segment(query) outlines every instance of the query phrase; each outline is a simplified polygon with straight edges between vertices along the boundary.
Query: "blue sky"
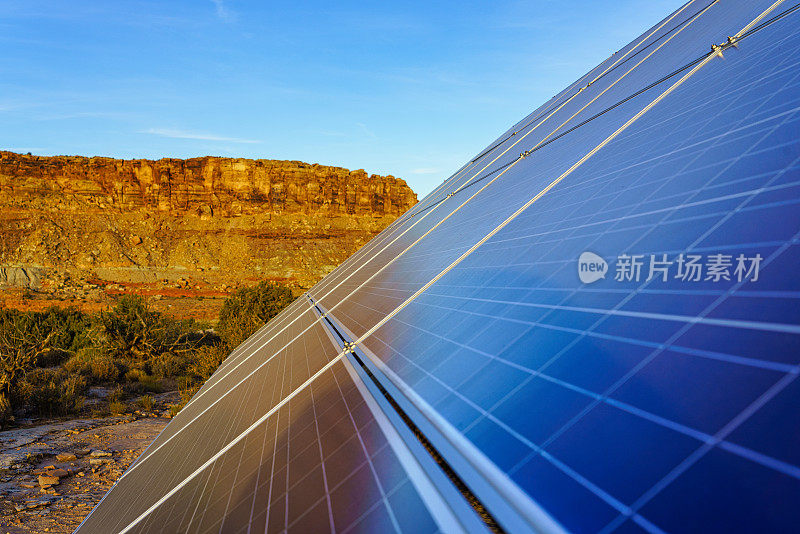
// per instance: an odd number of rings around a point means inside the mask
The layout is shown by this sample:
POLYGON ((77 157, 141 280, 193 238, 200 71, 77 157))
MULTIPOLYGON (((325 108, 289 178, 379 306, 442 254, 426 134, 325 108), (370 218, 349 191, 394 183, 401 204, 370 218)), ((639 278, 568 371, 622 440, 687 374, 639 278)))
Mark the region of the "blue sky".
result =
POLYGON ((467 2, 442 1, 368 2, 217 0, 120 1, 4 0, 0 4, 0 149, 47 155, 100 155, 127 158, 189 157, 206 155, 302 160, 403 177, 422 197, 514 122, 682 4, 673 0, 519 1, 467 2))

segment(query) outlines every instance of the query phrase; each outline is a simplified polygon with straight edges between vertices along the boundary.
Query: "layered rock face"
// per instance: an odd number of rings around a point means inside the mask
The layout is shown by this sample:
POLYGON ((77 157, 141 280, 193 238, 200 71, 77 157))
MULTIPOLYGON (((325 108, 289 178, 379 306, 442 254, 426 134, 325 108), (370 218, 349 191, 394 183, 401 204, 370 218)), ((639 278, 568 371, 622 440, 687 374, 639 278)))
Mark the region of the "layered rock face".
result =
POLYGON ((0 151, 0 285, 28 287, 67 298, 101 299, 111 293, 131 291, 161 296, 177 292, 209 296, 224 294, 237 286, 264 279, 278 280, 300 287, 309 287, 416 202, 416 196, 403 180, 335 167, 291 161, 259 160, 208 157, 187 159, 133 160, 55 156, 48 158, 0 151))

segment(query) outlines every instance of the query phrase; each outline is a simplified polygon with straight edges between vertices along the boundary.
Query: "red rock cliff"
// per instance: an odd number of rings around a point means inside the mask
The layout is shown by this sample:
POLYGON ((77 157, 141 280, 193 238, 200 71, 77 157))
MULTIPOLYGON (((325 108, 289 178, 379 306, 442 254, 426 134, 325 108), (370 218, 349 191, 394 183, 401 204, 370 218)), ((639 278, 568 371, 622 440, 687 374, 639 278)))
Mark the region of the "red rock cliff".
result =
POLYGON ((416 202, 416 196, 403 180, 390 176, 369 175, 363 170, 350 171, 343 168, 292 161, 260 160, 207 157, 187 159, 125 160, 97 157, 90 158, 69 156, 41 157, 0 151, 0 189, 4 194, 5 204, 57 194, 63 203, 79 205, 87 203, 127 211, 143 209, 176 212, 221 210, 220 215, 229 216, 262 211, 368 215, 396 217, 416 202))
POLYGON ((0 302, 10 303, 9 288, 27 286, 54 299, 79 302, 107 303, 118 293, 137 292, 169 300, 169 312, 212 319, 215 315, 209 300, 220 299, 235 287, 267 278, 303 287, 309 287, 416 202, 416 194, 399 178, 293 161, 253 160, 209 157, 188 159, 134 160, 74 157, 41 157, 0 151, 0 302), (207 312, 196 312, 197 306, 205 307, 207 312))

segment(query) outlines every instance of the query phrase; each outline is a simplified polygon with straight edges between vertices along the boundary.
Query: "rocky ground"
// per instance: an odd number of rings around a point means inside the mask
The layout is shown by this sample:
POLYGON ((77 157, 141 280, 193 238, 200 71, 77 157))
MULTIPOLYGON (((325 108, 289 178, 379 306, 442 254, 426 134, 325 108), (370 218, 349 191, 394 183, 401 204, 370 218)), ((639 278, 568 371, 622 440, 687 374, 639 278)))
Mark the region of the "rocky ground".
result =
POLYGON ((149 411, 138 410, 123 416, 57 421, 11 429, 0 433, 0 534, 42 533, 71 533, 114 483, 169 422, 169 406, 180 400, 177 391, 154 395, 153 409, 149 411))

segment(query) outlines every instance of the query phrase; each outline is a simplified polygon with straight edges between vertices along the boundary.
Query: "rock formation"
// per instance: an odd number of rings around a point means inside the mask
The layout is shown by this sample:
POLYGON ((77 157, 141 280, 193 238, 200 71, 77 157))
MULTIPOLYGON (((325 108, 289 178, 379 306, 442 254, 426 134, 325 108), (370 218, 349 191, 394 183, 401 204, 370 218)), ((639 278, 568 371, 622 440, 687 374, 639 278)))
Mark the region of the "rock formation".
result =
POLYGON ((310 286, 417 201, 416 196, 402 179, 304 162, 207 157, 187 159, 127 160, 66 156, 44 157, 0 151, 0 286, 22 286, 67 298, 102 300, 110 294, 133 291, 152 295, 221 296, 239 285, 265 279, 279 280, 300 287, 310 286))

